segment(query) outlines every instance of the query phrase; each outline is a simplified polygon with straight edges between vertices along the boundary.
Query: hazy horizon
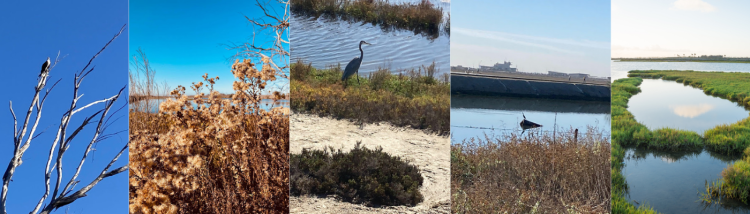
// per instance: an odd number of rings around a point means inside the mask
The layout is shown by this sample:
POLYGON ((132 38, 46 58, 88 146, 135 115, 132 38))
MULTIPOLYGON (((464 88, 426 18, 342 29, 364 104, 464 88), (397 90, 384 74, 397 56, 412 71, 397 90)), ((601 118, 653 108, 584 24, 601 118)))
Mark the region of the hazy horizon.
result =
POLYGON ((610 1, 584 2, 562 2, 552 1, 532 2, 522 1, 500 2, 482 2, 468 0, 452 4, 451 53, 451 66, 461 65, 467 67, 490 66, 498 62, 509 61, 522 72, 545 73, 552 71, 571 73, 586 73, 595 76, 610 77, 610 1))
POLYGON ((725 55, 729 57, 750 57, 750 40, 746 40, 750 34, 750 28, 741 26, 741 20, 750 20, 750 15, 746 9, 750 7, 750 2, 746 1, 687 0, 653 1, 641 0, 612 0, 612 58, 629 57, 670 57, 695 54, 698 56, 703 55, 725 55))

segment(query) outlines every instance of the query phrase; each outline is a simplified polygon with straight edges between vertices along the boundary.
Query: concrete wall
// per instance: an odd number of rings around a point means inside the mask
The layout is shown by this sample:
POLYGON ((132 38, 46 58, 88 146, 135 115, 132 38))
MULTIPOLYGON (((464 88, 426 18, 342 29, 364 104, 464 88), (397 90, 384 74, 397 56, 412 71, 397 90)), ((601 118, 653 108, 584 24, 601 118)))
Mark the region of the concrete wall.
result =
POLYGON ((456 94, 491 95, 540 98, 559 99, 584 100, 609 101, 611 98, 611 87, 603 85, 594 85, 575 83, 548 81, 539 81, 524 79, 503 78, 478 76, 468 74, 460 74, 452 73, 451 78, 451 93, 456 94))

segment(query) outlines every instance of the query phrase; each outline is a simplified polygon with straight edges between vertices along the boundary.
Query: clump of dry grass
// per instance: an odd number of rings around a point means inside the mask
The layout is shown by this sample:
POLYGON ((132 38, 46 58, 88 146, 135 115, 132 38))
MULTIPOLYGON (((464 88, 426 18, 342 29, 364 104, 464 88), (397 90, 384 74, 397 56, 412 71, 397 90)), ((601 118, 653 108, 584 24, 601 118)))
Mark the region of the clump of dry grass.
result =
POLYGON ((342 71, 340 67, 333 67, 323 70, 317 69, 301 61, 291 65, 291 108, 298 111, 326 116, 356 120, 363 123, 388 122, 397 126, 407 126, 418 129, 424 129, 445 135, 449 133, 450 107, 450 86, 445 75, 443 80, 438 80, 435 76, 437 69, 435 64, 418 69, 406 71, 399 74, 393 74, 387 69, 381 69, 373 73, 367 78, 361 77, 358 84, 356 77, 349 78, 345 83, 341 81, 342 71))
MULTIPOLYGON (((203 76, 203 82, 199 82, 190 87, 197 93, 191 100, 185 93, 185 87, 180 86, 171 93, 175 97, 160 104, 158 115, 144 112, 130 112, 145 118, 142 125, 130 127, 130 213, 237 213, 288 212, 289 180, 289 109, 277 107, 269 111, 260 108, 261 92, 268 82, 274 81, 279 74, 277 70, 272 69, 267 58, 263 58, 262 68, 258 69, 250 60, 236 61, 231 70, 237 79, 233 85, 235 92, 230 99, 221 99, 220 93, 212 89, 218 78, 208 78, 207 74, 203 76), (191 102, 196 102, 199 106, 194 109, 191 102), (203 88, 208 88, 208 95, 202 92, 203 88)), ((275 92, 275 100, 284 98, 281 93, 275 92)))
POLYGON ((532 132, 527 135, 509 134, 502 137, 466 140, 462 143, 451 145, 451 178, 452 212, 460 213, 610 213, 610 146, 608 137, 596 129, 589 128, 588 133, 575 139, 572 131, 558 132, 555 139, 550 133, 532 132))
POLYGON ((346 20, 350 19, 375 24, 380 24, 382 28, 386 29, 393 28, 399 28, 411 30, 417 33, 423 33, 433 38, 437 38, 440 33, 440 26, 443 21, 443 10, 433 4, 428 0, 422 0, 417 3, 407 2, 403 2, 399 4, 393 4, 384 0, 294 0, 291 5, 292 12, 299 14, 304 14, 317 17, 322 16, 333 18, 341 18, 346 20))

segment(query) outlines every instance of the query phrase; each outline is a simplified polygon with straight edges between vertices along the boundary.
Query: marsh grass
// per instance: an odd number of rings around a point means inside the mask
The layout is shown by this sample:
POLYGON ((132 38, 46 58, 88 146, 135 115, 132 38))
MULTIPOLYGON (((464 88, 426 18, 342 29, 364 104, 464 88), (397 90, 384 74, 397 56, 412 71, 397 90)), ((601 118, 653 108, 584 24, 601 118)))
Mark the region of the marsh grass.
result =
MULTIPOLYGON (((661 78, 665 80, 672 80, 683 84, 702 89, 705 94, 730 100, 739 104, 746 108, 750 108, 750 73, 732 72, 711 72, 689 71, 663 70, 636 70, 629 72, 629 76, 635 77, 652 78, 661 78)), ((705 131, 703 136, 707 148, 713 151, 728 154, 739 154, 750 145, 750 117, 732 124, 724 124, 705 131)))
MULTIPOLYGON (((259 70, 250 60, 236 61, 232 67, 232 72, 237 79, 234 83, 235 92, 230 99, 221 99, 221 93, 212 89, 218 78, 209 78, 207 74, 203 76, 203 80, 191 86, 196 94, 192 99, 185 94, 185 87, 179 85, 171 94, 175 97, 160 104, 158 113, 131 111, 131 116, 135 115, 138 120, 130 119, 130 201, 130 213, 275 213, 288 211, 289 181, 289 109, 277 107, 267 111, 260 107, 261 94, 267 83, 275 80, 279 73, 270 67, 268 58, 264 58, 259 70), (192 102, 198 103, 198 107, 193 107, 192 102), (209 94, 203 93, 206 88, 209 94)), ((281 93, 276 92, 274 101, 285 98, 281 93)))
POLYGON ((360 21, 373 24, 374 25, 378 24, 385 29, 398 28, 411 30, 417 33, 422 33, 436 39, 440 33, 440 26, 443 21, 443 10, 427 0, 423 0, 417 3, 405 2, 398 4, 393 4, 384 0, 296 0, 291 2, 291 12, 298 14, 302 14, 316 17, 339 18, 346 20, 360 21))
POLYGON ((696 62, 717 63, 750 63, 750 60, 744 59, 746 60, 730 60, 732 59, 724 60, 712 60, 690 59, 670 59, 664 58, 666 59, 620 59, 620 61, 627 62, 627 61, 634 62, 696 62))
POLYGON ((642 124, 636 121, 633 115, 627 109, 627 103, 632 96, 640 92, 639 86, 643 79, 636 77, 620 79, 613 82, 612 87, 612 140, 623 146, 637 146, 660 150, 678 151, 685 150, 700 150, 704 146, 702 137, 698 134, 694 132, 674 129, 670 128, 663 128, 652 131, 642 124))
POLYGON ((557 132, 556 138, 550 133, 533 131, 526 135, 511 133, 504 136, 479 139, 472 138, 451 146, 451 179, 452 211, 458 213, 610 213, 610 146, 608 138, 595 128, 589 127, 587 134, 575 139, 571 130, 557 132))
POLYGON ((750 148, 746 148, 744 151, 744 158, 728 165, 721 173, 722 178, 716 181, 710 183, 706 180, 706 192, 701 194, 701 200, 706 203, 711 204, 716 203, 721 204, 721 200, 728 198, 739 200, 746 204, 750 201, 750 148))
POLYGON ((352 150, 345 152, 331 148, 324 150, 312 150, 304 149, 301 154, 292 154, 290 159, 291 179, 291 194, 296 196, 303 195, 323 195, 336 194, 344 201, 356 203, 363 203, 369 205, 387 205, 391 206, 404 205, 413 206, 423 201, 423 197, 419 191, 419 187, 423 184, 423 178, 416 166, 398 157, 392 156, 382 151, 382 148, 370 149, 363 147, 359 141, 352 150))
POLYGON ((671 80, 691 86, 702 89, 706 94, 730 100, 746 107, 750 107, 750 73, 736 72, 708 72, 685 70, 687 71, 673 70, 635 70, 629 72, 628 77, 637 77, 657 79, 661 78, 665 80, 671 80))
POLYGON ((381 69, 369 74, 369 78, 359 77, 359 84, 356 76, 349 78, 345 83, 340 80, 343 72, 340 66, 333 66, 326 69, 317 69, 299 60, 291 65, 291 109, 298 111, 342 119, 348 119, 364 123, 387 122, 397 126, 406 126, 417 129, 423 129, 443 135, 448 135, 450 128, 450 86, 447 75, 443 75, 439 80, 436 76, 438 72, 435 64, 394 74, 389 69, 381 69))

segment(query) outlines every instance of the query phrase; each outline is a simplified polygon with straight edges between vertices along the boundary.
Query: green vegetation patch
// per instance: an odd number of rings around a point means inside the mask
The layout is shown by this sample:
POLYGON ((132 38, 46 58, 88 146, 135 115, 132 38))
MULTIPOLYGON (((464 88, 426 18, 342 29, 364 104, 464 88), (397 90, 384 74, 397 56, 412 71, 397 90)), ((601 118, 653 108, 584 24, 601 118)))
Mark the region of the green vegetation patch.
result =
POLYGON ((423 184, 423 179, 417 167, 398 157, 392 156, 382 151, 382 148, 372 150, 360 146, 360 142, 349 152, 329 150, 310 150, 304 149, 301 154, 292 154, 290 158, 291 180, 291 194, 296 196, 310 194, 335 194, 340 196, 344 201, 356 203, 364 203, 370 205, 408 205, 413 206, 423 201, 423 197, 418 188, 423 184))
POLYGON ((651 149, 677 151, 684 150, 698 150, 703 148, 703 140, 699 134, 691 131, 678 130, 669 128, 663 128, 652 131, 642 124, 636 121, 633 115, 627 109, 627 105, 629 98, 641 91, 638 86, 642 83, 642 79, 637 77, 617 79, 612 85, 612 137, 613 141, 623 146, 635 146, 646 147, 651 149))
POLYGON ((747 204, 750 199, 750 148, 744 149, 744 158, 728 165, 722 172, 722 178, 716 182, 706 183, 706 193, 703 193, 702 198, 703 201, 709 203, 720 203, 720 199, 725 198, 729 198, 739 200, 746 204, 747 204))
POLYGON ((744 106, 750 107, 750 73, 734 72, 711 72, 693 71, 689 70, 685 71, 675 70, 635 70, 629 72, 628 77, 635 77, 652 78, 654 79, 661 78, 665 80, 671 80, 702 89, 706 94, 723 98, 739 103, 744 106))
POLYGON ((299 61, 291 65, 291 108, 296 111, 353 120, 370 123, 379 122, 388 122, 397 126, 407 126, 417 129, 426 129, 442 135, 450 134, 450 86, 447 74, 440 79, 436 78, 437 68, 434 64, 417 69, 403 71, 398 74, 393 74, 389 69, 381 69, 369 74, 368 78, 353 76, 342 83, 341 78, 343 72, 340 66, 323 69, 317 69, 308 64, 299 61))
POLYGON ((423 0, 417 3, 405 2, 394 4, 384 0, 296 0, 291 2, 291 11, 297 14, 304 14, 316 17, 324 16, 331 18, 338 18, 349 20, 361 21, 375 25, 379 24, 384 28, 399 28, 411 30, 417 33, 423 33, 434 38, 438 38, 440 31, 440 25, 443 21, 443 10, 433 4, 428 0, 423 0))
POLYGON ((750 60, 710 60, 690 59, 620 59, 620 61, 627 62, 695 62, 714 63, 750 63, 750 60))
POLYGON ((732 124, 723 124, 711 129, 707 130, 704 135, 705 139, 705 143, 708 148, 714 151, 726 154, 739 153, 736 151, 742 151, 750 146, 750 117, 732 124))
MULTIPOLYGON (((657 70, 637 70, 629 72, 629 76, 633 77, 654 78, 661 78, 667 80, 671 80, 702 89, 706 94, 730 100, 738 103, 746 107, 750 107, 750 73, 732 72, 705 72, 697 71, 657 70)), ((741 152, 750 145, 750 118, 748 118, 733 124, 721 125, 705 131, 704 136, 705 146, 713 151, 728 154, 737 154, 741 152)))

